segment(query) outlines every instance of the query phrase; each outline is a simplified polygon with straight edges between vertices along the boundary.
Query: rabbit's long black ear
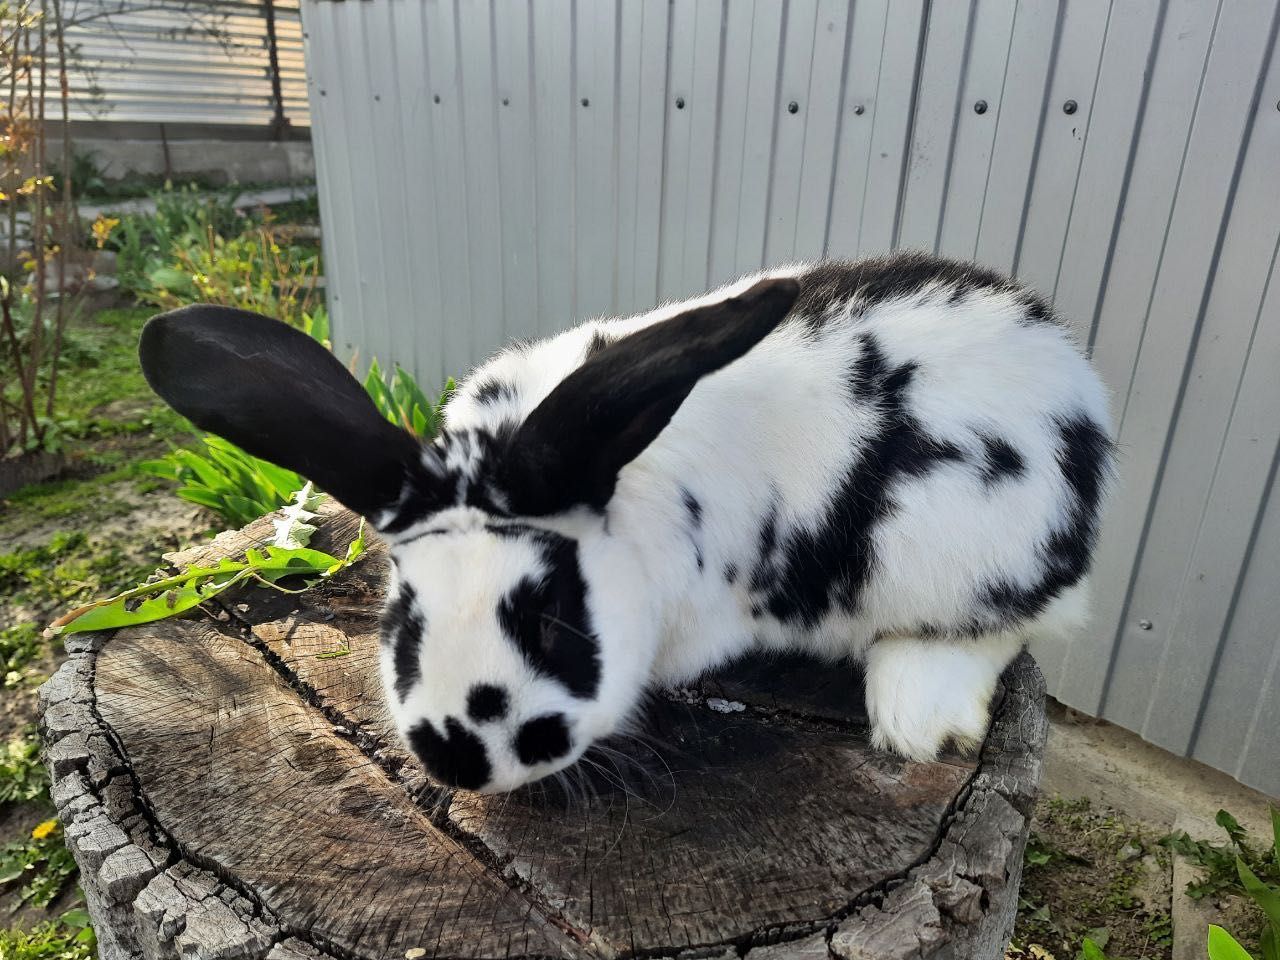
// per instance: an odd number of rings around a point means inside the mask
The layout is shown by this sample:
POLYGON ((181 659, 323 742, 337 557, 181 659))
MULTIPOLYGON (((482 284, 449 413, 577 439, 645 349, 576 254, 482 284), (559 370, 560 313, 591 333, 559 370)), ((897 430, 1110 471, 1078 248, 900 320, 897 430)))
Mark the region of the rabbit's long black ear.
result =
POLYGON ((153 317, 142 331, 138 352, 147 382, 171 406, 201 428, 220 436, 258 457, 300 473, 352 509, 372 519, 396 505, 409 472, 419 473, 419 442, 381 415, 363 388, 334 355, 309 336, 281 322, 238 309, 197 304, 153 317))
POLYGON ((612 496, 619 471, 634 459, 660 434, 699 380, 742 356, 773 330, 788 313, 800 290, 795 279, 765 279, 736 296, 683 313, 625 337, 595 353, 561 383, 536 408, 514 434, 499 467, 500 483, 515 514, 536 516, 557 513, 580 504, 602 509, 612 496))

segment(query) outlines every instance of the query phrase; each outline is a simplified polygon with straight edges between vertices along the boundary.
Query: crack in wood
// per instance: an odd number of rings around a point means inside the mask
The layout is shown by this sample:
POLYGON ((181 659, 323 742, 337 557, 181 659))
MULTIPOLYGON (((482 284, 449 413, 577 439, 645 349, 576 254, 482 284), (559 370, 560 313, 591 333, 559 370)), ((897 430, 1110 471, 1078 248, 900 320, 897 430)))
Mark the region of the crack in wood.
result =
MULTIPOLYGON (((752 692, 732 678, 701 683, 695 718, 688 702, 670 705, 657 719, 680 743, 672 784, 680 802, 645 822, 653 810, 615 807, 613 794, 560 808, 526 796, 480 799, 427 784, 369 711, 349 697, 369 688, 332 678, 367 668, 368 640, 342 664, 301 661, 332 633, 317 624, 366 630, 370 605, 363 602, 282 622, 241 615, 234 604, 219 604, 225 630, 196 635, 196 625, 166 627, 180 643, 125 631, 110 644, 113 717, 128 719, 123 737, 98 707, 98 657, 106 638, 68 638, 74 656, 42 693, 55 798, 85 878, 92 910, 105 929, 103 959, 176 956, 184 923, 222 925, 246 958, 369 960, 365 936, 394 937, 361 898, 364 873, 354 874, 304 916, 266 887, 277 906, 268 909, 261 883, 199 819, 180 826, 197 844, 181 842, 167 826, 179 797, 206 802, 186 787, 155 808, 147 792, 174 790, 172 751, 182 749, 183 726, 171 748, 140 740, 155 704, 119 689, 125 662, 165 683, 164 659, 178 653, 227 695, 214 723, 197 726, 203 764, 234 759, 220 726, 243 725, 274 701, 241 686, 259 665, 303 711, 273 725, 264 758, 322 788, 348 754, 360 761, 480 872, 454 874, 453 860, 427 861, 419 896, 460 881, 461 904, 492 882, 523 906, 516 939, 494 940, 478 953, 459 953, 437 938, 431 956, 541 956, 530 930, 556 931, 558 956, 728 958, 750 954, 754 960, 909 960, 947 948, 957 956, 992 957, 1016 906, 1016 887, 1044 736, 1043 684, 1028 657, 1019 661, 1005 678, 989 735, 973 767, 894 764, 857 746, 862 725, 838 684, 795 709, 783 691, 752 692), (828 900, 844 883, 822 863, 844 864, 852 857, 893 864, 848 898, 805 920, 797 905, 828 900), (925 797, 944 797, 902 859, 887 862, 881 828, 901 829, 925 797), (329 934, 323 910, 357 908, 341 943, 329 934), (747 704, 747 711, 726 717, 705 705, 716 690, 747 704), (774 847, 794 851, 791 862, 760 858, 774 847), (229 638, 242 653, 219 652, 217 637, 229 638), (815 778, 797 791, 776 781, 815 778), (134 740, 147 746, 144 760, 129 754, 134 740), (761 888, 761 869, 782 871, 761 888)), ((399 807, 343 790, 324 802, 372 828, 399 807)), ((225 830, 241 830, 239 812, 216 806, 197 817, 226 817, 225 830)), ((368 599, 376 593, 356 583, 335 587, 368 599)), ((334 842, 360 844, 360 836, 337 830, 334 842)), ((192 689, 214 707, 219 692, 192 689)), ((250 529, 223 543, 243 543, 250 529)))

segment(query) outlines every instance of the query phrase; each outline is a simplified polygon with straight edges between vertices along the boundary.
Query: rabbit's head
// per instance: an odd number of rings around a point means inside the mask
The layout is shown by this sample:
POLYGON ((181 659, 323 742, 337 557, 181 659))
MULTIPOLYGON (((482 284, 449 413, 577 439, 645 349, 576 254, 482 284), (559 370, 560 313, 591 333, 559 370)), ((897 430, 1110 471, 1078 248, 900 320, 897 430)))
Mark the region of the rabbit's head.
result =
POLYGON ((768 334, 789 311, 799 289, 792 279, 771 279, 727 299, 674 316, 600 348, 541 399, 527 416, 493 430, 455 429, 424 444, 380 414, 360 384, 328 350, 305 334, 277 321, 225 307, 192 306, 152 318, 142 333, 140 356, 147 379, 161 397, 200 427, 224 437, 256 456, 296 471, 372 522, 388 544, 393 569, 382 630, 381 665, 388 703, 399 730, 434 779, 482 793, 509 790, 573 764, 594 741, 612 734, 631 714, 645 689, 658 627, 646 621, 645 584, 632 548, 608 531, 608 511, 619 473, 660 434, 700 378, 730 363, 768 334))

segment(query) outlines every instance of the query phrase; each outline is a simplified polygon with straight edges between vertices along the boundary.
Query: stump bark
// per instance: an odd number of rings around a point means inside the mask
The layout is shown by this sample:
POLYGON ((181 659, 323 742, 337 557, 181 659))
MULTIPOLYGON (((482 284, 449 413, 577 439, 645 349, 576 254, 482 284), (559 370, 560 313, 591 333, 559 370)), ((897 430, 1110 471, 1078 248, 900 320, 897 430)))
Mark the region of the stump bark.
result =
MULTIPOLYGON (((851 670, 792 660, 754 661, 655 700, 644 741, 629 742, 564 786, 540 784, 497 798, 452 793, 431 782, 399 743, 383 706, 376 665, 385 553, 376 545, 361 563, 322 587, 294 596, 253 588, 195 616, 116 632, 68 637, 69 659, 42 690, 42 720, 53 793, 97 928, 102 960, 175 958, 642 957, 877 960, 999 958, 1013 927, 1022 860, 1046 732, 1042 677, 1023 654, 1002 679, 991 729, 979 756, 916 764, 876 752, 867 742, 860 681, 851 670)), ((234 554, 270 538, 267 519, 166 560, 177 568, 234 554)), ((341 553, 357 524, 351 515, 330 506, 312 545, 341 553)))

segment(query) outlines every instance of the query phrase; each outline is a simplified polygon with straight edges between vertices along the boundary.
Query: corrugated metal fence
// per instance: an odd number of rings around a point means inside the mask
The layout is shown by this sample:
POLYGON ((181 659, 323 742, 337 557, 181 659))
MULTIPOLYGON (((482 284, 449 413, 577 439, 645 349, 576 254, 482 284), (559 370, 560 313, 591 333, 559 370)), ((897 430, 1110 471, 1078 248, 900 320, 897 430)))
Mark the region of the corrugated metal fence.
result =
POLYGON ((1069 649, 1036 650, 1055 696, 1280 795, 1280 497, 1275 490, 1280 421, 1280 282, 1274 283, 1280 226, 1280 73, 1276 0, 1025 0, 742 0, 335 3, 307 0, 304 11, 330 285, 338 333, 367 355, 401 359, 429 381, 464 370, 510 336, 546 333, 593 314, 638 310, 770 263, 922 246, 1010 270, 1051 296, 1091 349, 1114 394, 1123 456, 1122 480, 1100 550, 1096 630, 1069 649))
MULTIPOLYGON (((236 0, 63 0, 68 49, 72 52, 71 88, 74 119, 176 123, 265 125, 272 121, 275 109, 268 52, 265 3, 236 0)), ((298 0, 273 0, 284 114, 293 126, 308 126, 309 120, 298 0)))

